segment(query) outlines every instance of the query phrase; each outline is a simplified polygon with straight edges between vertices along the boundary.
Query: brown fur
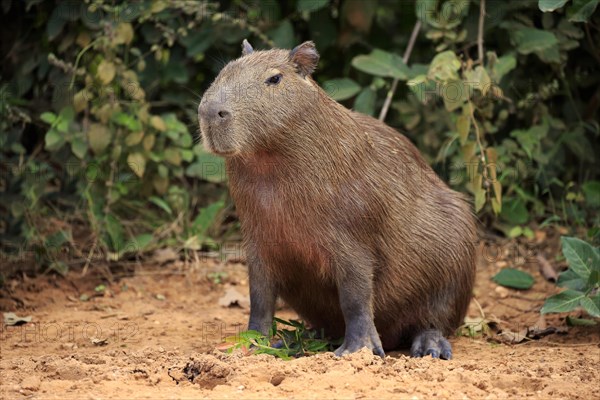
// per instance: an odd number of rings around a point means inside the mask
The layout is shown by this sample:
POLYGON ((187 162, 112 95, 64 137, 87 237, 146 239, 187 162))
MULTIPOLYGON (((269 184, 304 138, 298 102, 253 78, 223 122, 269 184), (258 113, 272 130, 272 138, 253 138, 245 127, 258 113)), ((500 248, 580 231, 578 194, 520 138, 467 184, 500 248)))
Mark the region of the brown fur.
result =
POLYGON ((226 155, 230 188, 241 223, 252 274, 276 288, 276 292, 308 322, 334 336, 344 336, 344 319, 340 306, 338 282, 356 269, 366 278, 349 282, 353 290, 372 290, 372 313, 384 348, 391 349, 425 329, 436 328, 448 335, 461 323, 470 300, 474 280, 476 230, 473 216, 465 199, 440 180, 407 138, 376 119, 347 109, 333 100, 307 75, 317 63, 304 51, 271 50, 252 52, 226 65, 201 102, 217 99, 231 110, 233 117, 230 125, 222 129, 211 126, 201 119, 201 128, 206 145, 211 151, 226 155), (263 83, 276 69, 284 77, 279 85, 272 87, 263 83), (248 89, 262 87, 260 95, 247 95, 248 89))

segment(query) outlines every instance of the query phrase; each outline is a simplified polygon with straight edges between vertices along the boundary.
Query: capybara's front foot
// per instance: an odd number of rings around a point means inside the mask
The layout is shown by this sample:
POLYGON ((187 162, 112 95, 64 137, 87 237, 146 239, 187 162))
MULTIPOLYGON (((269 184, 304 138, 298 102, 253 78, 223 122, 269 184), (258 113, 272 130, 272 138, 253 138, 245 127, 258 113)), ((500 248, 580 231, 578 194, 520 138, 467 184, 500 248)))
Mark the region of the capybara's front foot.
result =
POLYGON ((362 332, 347 334, 342 345, 334 352, 336 356, 341 356, 353 353, 365 347, 371 350, 374 354, 384 358, 385 354, 378 334, 375 327, 373 326, 366 329, 362 332))
POLYGON ((411 348, 411 357, 423 357, 430 354, 433 358, 439 358, 449 360, 452 358, 452 353, 451 346, 447 339, 442 334, 439 330, 433 329, 425 330, 418 334, 413 340, 411 348))

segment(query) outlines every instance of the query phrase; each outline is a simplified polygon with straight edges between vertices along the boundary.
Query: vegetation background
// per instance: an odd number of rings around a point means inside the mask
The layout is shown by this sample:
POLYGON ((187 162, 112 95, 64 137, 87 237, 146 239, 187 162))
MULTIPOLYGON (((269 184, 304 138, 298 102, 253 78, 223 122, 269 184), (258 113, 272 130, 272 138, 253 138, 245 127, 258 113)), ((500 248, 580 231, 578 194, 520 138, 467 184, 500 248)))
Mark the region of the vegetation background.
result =
POLYGON ((449 185, 471 194, 480 219, 487 228, 510 237, 531 238, 534 227, 558 225, 596 245, 600 240, 600 170, 597 156, 600 152, 600 14, 596 10, 598 0, 526 0, 512 1, 458 0, 384 1, 368 0, 224 1, 151 0, 135 1, 103 0, 3 0, 1 4, 0 125, 0 230, 2 261, 1 281, 14 271, 86 269, 95 259, 114 261, 142 256, 155 248, 170 246, 189 258, 199 250, 220 250, 227 239, 238 234, 234 208, 228 198, 222 159, 206 153, 197 142, 197 105, 204 90, 227 62, 239 56, 242 39, 247 38, 256 49, 291 48, 305 40, 313 40, 322 56, 314 78, 336 99, 350 108, 378 117, 383 112, 387 123, 409 136, 449 185), (414 48, 405 53, 414 35, 414 48))

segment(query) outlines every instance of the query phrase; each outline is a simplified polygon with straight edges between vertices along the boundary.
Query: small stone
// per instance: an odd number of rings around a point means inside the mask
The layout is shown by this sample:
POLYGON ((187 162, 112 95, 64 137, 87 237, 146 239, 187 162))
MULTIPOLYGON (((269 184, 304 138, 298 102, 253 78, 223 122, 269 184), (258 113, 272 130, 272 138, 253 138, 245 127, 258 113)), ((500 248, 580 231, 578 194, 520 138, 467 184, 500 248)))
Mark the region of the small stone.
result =
POLYGON ((497 286, 495 289, 495 291, 499 296, 499 297, 504 299, 505 298, 509 296, 509 290, 501 286, 497 286))
POLYGON ((281 373, 276 373, 275 375, 271 377, 270 382, 273 386, 277 386, 281 384, 281 382, 285 379, 285 375, 281 373))

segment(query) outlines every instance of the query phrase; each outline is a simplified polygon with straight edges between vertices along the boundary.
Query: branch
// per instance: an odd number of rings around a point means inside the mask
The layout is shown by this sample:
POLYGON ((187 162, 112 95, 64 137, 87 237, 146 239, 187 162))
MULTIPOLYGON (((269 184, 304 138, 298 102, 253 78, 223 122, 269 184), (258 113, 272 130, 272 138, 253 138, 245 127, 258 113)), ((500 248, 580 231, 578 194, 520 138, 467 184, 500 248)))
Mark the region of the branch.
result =
MULTIPOLYGON (((411 54, 417 37, 421 27, 421 21, 417 20, 415 24, 408 44, 403 56, 403 60, 404 64, 407 64, 411 54)), ((395 78, 390 89, 387 94, 385 101, 380 113, 379 118, 380 121, 384 121, 391 103, 394 94, 397 88, 400 79, 395 78)))
POLYGON ((485 0, 480 0, 480 13, 479 17, 478 36, 477 44, 478 46, 478 60, 483 67, 484 51, 483 45, 484 41, 484 20, 486 12, 485 6, 486 8, 485 0))

